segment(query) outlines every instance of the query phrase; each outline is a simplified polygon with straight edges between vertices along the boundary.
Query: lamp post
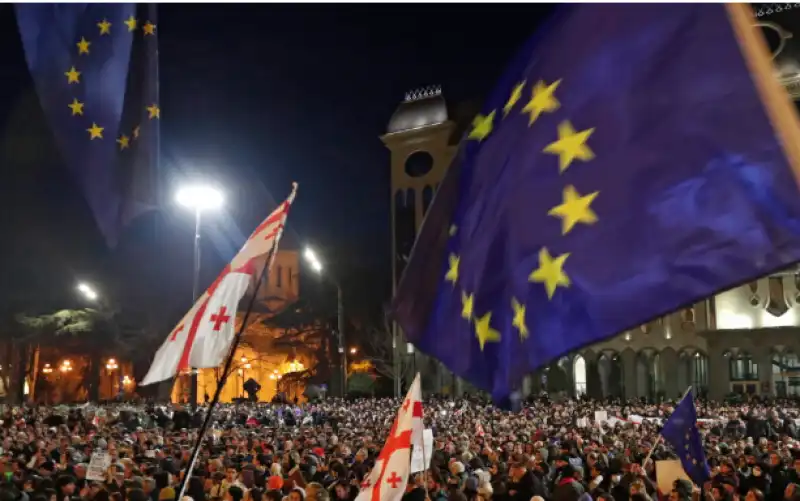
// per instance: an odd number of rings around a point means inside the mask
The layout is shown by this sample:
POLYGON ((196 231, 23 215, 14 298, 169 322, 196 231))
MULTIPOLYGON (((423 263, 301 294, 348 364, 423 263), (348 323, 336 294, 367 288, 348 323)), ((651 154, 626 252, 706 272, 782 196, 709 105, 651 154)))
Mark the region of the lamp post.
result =
MULTIPOLYGON (((329 275, 329 279, 333 282, 337 289, 337 333, 338 349, 341 359, 341 395, 343 398, 346 394, 347 372, 347 358, 344 346, 344 332, 345 328, 344 323, 343 292, 339 282, 329 275)), ((304 257, 314 271, 321 275, 323 270, 323 266, 312 249, 307 247, 304 252, 304 257)))
POLYGON ((110 389, 109 396, 109 400, 113 400, 114 396, 114 382, 115 378, 114 373, 119 367, 117 361, 113 358, 109 358, 106 364, 106 368, 109 374, 110 389))
MULTIPOLYGON (((204 211, 220 209, 223 204, 223 196, 221 192, 212 186, 199 184, 183 186, 176 192, 176 200, 179 205, 194 211, 195 219, 195 229, 193 249, 193 271, 192 302, 196 301, 198 294, 201 251, 200 243, 201 235, 201 215, 204 211)), ((196 370, 192 369, 189 377, 190 393, 190 402, 192 407, 196 407, 198 384, 196 370)))

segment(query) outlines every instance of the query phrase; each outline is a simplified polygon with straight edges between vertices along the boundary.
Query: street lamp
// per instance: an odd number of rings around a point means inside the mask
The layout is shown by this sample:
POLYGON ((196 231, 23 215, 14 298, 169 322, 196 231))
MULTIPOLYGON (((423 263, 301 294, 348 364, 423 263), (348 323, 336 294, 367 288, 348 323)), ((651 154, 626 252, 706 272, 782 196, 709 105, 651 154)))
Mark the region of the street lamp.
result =
POLYGON ((109 358, 105 366, 109 375, 109 399, 114 399, 114 383, 115 379, 114 372, 119 366, 117 362, 114 358, 109 358))
POLYGON ((96 291, 88 284, 82 282, 77 285, 77 289, 87 300, 92 301, 96 301, 99 297, 96 291))
MULTIPOLYGON (((176 200, 179 205, 194 211, 195 217, 195 229, 193 255, 193 273, 192 302, 196 301, 198 295, 200 264, 201 213, 205 211, 212 211, 221 208, 224 202, 223 193, 210 185, 194 184, 181 187, 176 193, 176 200)), ((190 380, 190 401, 192 406, 196 406, 197 398, 197 371, 191 371, 190 380)))
MULTIPOLYGON (((347 360, 346 353, 344 349, 344 320, 343 297, 342 289, 338 281, 329 275, 329 279, 333 282, 337 289, 337 325, 338 351, 341 357, 341 382, 342 386, 341 395, 343 398, 346 394, 347 372, 347 360)), ((304 257, 312 269, 317 273, 321 275, 323 270, 323 265, 312 248, 308 247, 304 250, 304 257)))
POLYGON ((350 353, 351 355, 355 355, 357 352, 357 348, 355 347, 351 347, 350 349, 350 353))

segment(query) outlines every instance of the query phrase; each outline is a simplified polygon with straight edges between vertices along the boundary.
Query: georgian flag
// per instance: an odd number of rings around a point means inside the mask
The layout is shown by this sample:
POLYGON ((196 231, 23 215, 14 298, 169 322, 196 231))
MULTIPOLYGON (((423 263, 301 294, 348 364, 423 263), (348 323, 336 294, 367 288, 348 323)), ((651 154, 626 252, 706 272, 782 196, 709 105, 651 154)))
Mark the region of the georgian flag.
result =
POLYGON ((256 272, 256 259, 271 252, 270 260, 264 266, 271 267, 285 224, 297 187, 295 183, 289 197, 254 231, 234 258, 224 269, 209 289, 199 297, 191 309, 170 333, 158 351, 148 372, 141 384, 146 385, 156 383, 176 376, 178 372, 192 368, 208 368, 217 367, 224 361, 235 335, 235 327, 238 304, 246 292, 256 272))
POLYGON ((225 359, 236 332, 236 315, 239 302, 246 292, 255 271, 251 263, 242 269, 225 274, 208 300, 204 311, 198 313, 195 317, 197 324, 194 337, 188 357, 188 367, 207 368, 219 366, 225 359))
POLYGON ((417 374, 400 409, 374 467, 361 485, 361 490, 354 501, 400 501, 404 494, 410 472, 411 448, 411 443, 422 443, 422 411, 420 381, 420 376, 417 374))
POLYGON ((175 326, 157 352, 147 374, 141 383, 142 385, 146 385, 162 381, 174 377, 178 371, 178 367, 189 332, 191 327, 191 323, 207 295, 205 292, 201 297, 179 323, 175 326))

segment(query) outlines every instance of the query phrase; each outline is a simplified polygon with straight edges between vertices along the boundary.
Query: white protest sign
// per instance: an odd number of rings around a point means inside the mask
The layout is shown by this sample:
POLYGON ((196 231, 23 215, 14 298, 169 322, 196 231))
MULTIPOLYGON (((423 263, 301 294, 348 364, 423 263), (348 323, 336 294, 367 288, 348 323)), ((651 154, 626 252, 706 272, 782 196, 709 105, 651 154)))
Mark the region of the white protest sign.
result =
POLYGON ((410 472, 413 473, 420 472, 428 469, 433 451, 433 446, 434 442, 432 430, 426 428, 423 432, 423 447, 415 446, 412 447, 411 462, 411 467, 410 472))
POLYGON ((92 481, 104 481, 106 472, 111 464, 111 458, 109 454, 103 451, 97 451, 92 453, 89 465, 86 474, 86 479, 92 481))
POLYGON ((595 411, 594 416, 594 421, 598 423, 602 423, 608 421, 608 416, 607 411, 595 411))

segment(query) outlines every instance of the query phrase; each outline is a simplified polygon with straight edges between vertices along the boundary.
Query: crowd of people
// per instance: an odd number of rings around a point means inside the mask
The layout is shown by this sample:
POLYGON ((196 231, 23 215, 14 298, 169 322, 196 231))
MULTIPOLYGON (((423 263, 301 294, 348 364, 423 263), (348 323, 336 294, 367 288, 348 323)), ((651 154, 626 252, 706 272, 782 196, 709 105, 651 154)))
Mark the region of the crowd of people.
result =
MULTIPOLYGON (((658 441, 659 428, 676 404, 541 398, 526 402, 520 412, 506 412, 474 399, 429 398, 423 403, 425 426, 433 431, 434 443, 428 471, 411 475, 403 501, 646 501, 661 498, 676 501, 800 501, 800 444, 797 423, 800 405, 792 401, 753 401, 733 404, 697 401, 699 423, 713 479, 699 487, 686 480, 677 480, 666 489, 657 488, 655 463, 676 457, 668 444, 658 441)), ((205 409, 192 410, 177 406, 85 406, 73 407, 6 407, 2 414, 0 460, 5 478, 0 486, 0 501, 175 501, 205 409), (108 459, 99 471, 91 456, 98 453, 108 459)), ((388 399, 330 400, 306 405, 244 404, 218 406, 198 460, 185 488, 190 501, 353 501, 379 453, 401 401, 388 399)))

